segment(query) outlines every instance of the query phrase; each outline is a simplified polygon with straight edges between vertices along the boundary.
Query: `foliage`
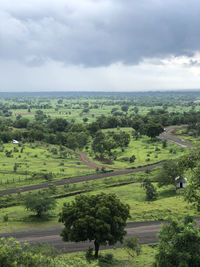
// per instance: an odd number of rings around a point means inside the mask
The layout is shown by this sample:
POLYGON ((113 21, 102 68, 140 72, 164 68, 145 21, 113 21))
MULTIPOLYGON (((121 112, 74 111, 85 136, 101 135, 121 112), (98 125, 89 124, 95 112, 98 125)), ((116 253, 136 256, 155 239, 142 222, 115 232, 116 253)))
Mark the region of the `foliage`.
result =
POLYGON ((6 239, 1 237, 0 242, 0 266, 5 267, 24 266, 39 267, 37 266, 49 267, 54 266, 51 258, 43 255, 40 252, 34 253, 31 249, 27 243, 21 244, 13 239, 13 238, 6 239))
POLYGON ((114 262, 113 254, 109 253, 108 253, 104 255, 100 255, 98 259, 99 265, 100 267, 104 267, 111 266, 114 262))
POLYGON ((165 162, 164 162, 161 170, 159 174, 159 178, 158 183, 160 187, 162 186, 169 185, 171 184, 175 186, 176 184, 176 180, 175 180, 177 177, 182 175, 182 172, 178 166, 177 162, 174 160, 169 160, 165 162))
POLYGON ((146 193, 146 200, 149 201, 156 200, 157 198, 157 191, 156 189, 149 179, 146 178, 146 180, 145 178, 142 184, 142 187, 145 189, 146 193))
POLYGON ((120 201, 114 194, 109 194, 99 193, 101 194, 87 196, 85 195, 77 196, 72 203, 65 203, 62 210, 60 214, 60 221, 63 222, 65 227, 62 232, 61 235, 64 241, 74 241, 76 242, 90 240, 94 240, 95 250, 95 257, 98 257, 98 253, 100 245, 107 245, 105 244, 113 245, 118 241, 122 242, 125 234, 126 233, 124 229, 126 225, 126 220, 130 217, 129 212, 129 206, 122 203, 120 201))
POLYGON ((55 199, 51 197, 45 192, 40 191, 36 193, 30 193, 26 195, 24 200, 24 204, 27 210, 29 210, 35 212, 37 217, 41 217, 45 213, 49 212, 49 211, 54 209, 56 205, 56 203, 55 199))
POLYGON ((177 266, 182 267, 182 266, 187 267, 192 267, 190 266, 196 267, 200 266, 200 229, 195 227, 195 224, 191 217, 186 217, 181 221, 170 218, 168 224, 164 224, 159 234, 158 252, 156 256, 156 261, 155 266, 160 267, 173 267, 177 266))
POLYGON ((152 138, 156 137, 157 136, 161 133, 162 133, 164 129, 163 128, 161 124, 150 122, 152 123, 148 123, 146 126, 146 135, 152 138))
POLYGON ((136 159, 135 155, 132 155, 129 160, 131 162, 129 163, 133 163, 136 159))
POLYGON ((199 212, 200 210, 200 167, 199 167, 195 170, 194 170, 190 179, 190 183, 187 186, 185 190, 185 195, 184 193, 185 200, 189 202, 189 203, 193 203, 195 207, 196 207, 199 212))
POLYGON ((136 256, 138 256, 141 252, 141 246, 138 241, 138 238, 136 237, 129 237, 124 240, 123 246, 129 255, 130 256, 133 258, 136 256))

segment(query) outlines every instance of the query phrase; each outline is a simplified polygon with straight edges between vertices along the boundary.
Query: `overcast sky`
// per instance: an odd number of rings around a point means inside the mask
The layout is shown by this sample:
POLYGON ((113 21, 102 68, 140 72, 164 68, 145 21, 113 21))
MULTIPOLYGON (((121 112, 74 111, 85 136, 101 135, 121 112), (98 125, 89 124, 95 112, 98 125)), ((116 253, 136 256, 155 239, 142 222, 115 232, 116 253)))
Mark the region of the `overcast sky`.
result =
POLYGON ((200 0, 0 0, 0 91, 130 91, 188 89, 200 89, 200 0))

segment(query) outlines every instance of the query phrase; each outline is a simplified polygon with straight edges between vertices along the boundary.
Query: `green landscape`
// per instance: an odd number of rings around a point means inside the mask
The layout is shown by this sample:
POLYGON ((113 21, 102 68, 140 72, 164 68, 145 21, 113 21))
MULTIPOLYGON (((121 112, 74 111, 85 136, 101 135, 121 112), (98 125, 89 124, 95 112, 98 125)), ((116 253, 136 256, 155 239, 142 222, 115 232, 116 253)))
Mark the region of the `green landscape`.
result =
MULTIPOLYGON (((31 263, 35 256, 39 266, 123 266, 152 266, 156 262, 162 266, 160 255, 163 249, 164 226, 159 235, 160 241, 155 237, 150 241, 143 241, 139 235, 124 236, 123 228, 134 223, 149 225, 169 221, 177 224, 177 229, 183 229, 182 222, 188 218, 199 218, 200 203, 199 190, 199 161, 200 105, 196 100, 200 99, 200 92, 189 92, 159 93, 154 93, 43 93, 8 93, 0 94, 0 201, 0 230, 2 238, 30 231, 59 229, 58 238, 64 225, 66 230, 62 235, 65 241, 88 241, 95 240, 95 255, 89 247, 69 253, 67 247, 63 251, 56 247, 39 244, 26 248, 12 240, 1 239, 0 254, 10 243, 10 249, 6 255, 20 249, 25 259, 31 263), (100 231, 106 231, 106 221, 112 219, 114 223, 118 215, 122 230, 110 237, 111 233, 99 239, 94 235, 100 231), (106 210, 100 210, 95 222, 83 222, 87 216, 92 219, 91 210, 96 209, 98 205, 106 210), (82 230, 70 234, 71 224, 78 215, 83 217, 82 225, 79 216, 76 223, 82 230), (101 227, 85 234, 85 224, 98 225, 98 220, 101 227), (116 215, 105 215, 108 211, 105 205, 111 205, 116 215), (178 182, 177 177, 187 177, 186 189, 182 185, 182 181, 178 182), (123 240, 123 244, 115 246, 116 242, 123 240), (109 244, 113 247, 101 248, 105 244, 109 244), (89 208, 94 202, 97 206, 89 208), (73 215, 73 221, 68 220, 73 215)), ((188 227, 193 231, 191 220, 188 227)), ((23 241, 23 237, 15 239, 23 241)), ((44 240, 40 237, 40 243, 44 240)))

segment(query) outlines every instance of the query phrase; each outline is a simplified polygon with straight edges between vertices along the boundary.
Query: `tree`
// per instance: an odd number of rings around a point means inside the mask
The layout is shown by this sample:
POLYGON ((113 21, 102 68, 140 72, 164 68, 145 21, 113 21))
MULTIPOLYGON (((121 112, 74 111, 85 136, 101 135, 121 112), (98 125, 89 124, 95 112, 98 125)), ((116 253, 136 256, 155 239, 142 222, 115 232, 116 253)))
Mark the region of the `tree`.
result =
POLYGON ((31 211, 36 212, 36 216, 39 217, 40 217, 45 213, 55 208, 56 204, 56 203, 55 199, 51 197, 46 193, 40 191, 37 193, 30 193, 25 196, 24 203, 26 209, 31 211))
POLYGON ((200 210, 200 167, 199 167, 195 170, 194 170, 192 175, 190 179, 190 183, 186 187, 184 196, 185 200, 189 202, 189 203, 193 203, 195 207, 196 207, 199 212, 200 210))
POLYGON ((200 229, 195 227, 195 223, 191 217, 187 216, 181 221, 176 220, 171 218, 169 219, 169 223, 163 225, 161 230, 159 234, 158 252, 156 256, 156 260, 155 267, 174 267, 178 266, 189 267, 191 266, 196 267, 200 266, 200 229))
POLYGON ((144 179, 143 184, 142 182, 142 186, 145 190, 146 192, 146 200, 149 201, 156 200, 157 198, 157 191, 156 189, 149 179, 144 179))
POLYGON ((175 178, 182 175, 182 171, 181 170, 178 166, 177 162, 174 160, 169 160, 165 162, 164 163, 161 170, 159 174, 159 178, 158 183, 159 187, 172 184, 172 185, 176 186, 176 182, 175 178))
POLYGON ((152 138, 156 137, 157 136, 164 131, 164 129, 160 124, 151 122, 152 123, 148 123, 146 127, 146 135, 152 138))
POLYGON ((61 212, 59 221, 63 222, 65 227, 62 232, 61 235, 64 241, 73 241, 77 242, 89 240, 91 241, 94 240, 95 252, 95 257, 98 258, 98 253, 100 245, 107 245, 105 244, 114 245, 118 241, 122 242, 123 238, 126 233, 124 229, 126 225, 126 220, 130 217, 129 210, 129 205, 121 203, 119 199, 113 194, 108 194, 100 193, 102 194, 87 196, 85 195, 77 196, 73 202, 69 203, 65 203, 61 212))

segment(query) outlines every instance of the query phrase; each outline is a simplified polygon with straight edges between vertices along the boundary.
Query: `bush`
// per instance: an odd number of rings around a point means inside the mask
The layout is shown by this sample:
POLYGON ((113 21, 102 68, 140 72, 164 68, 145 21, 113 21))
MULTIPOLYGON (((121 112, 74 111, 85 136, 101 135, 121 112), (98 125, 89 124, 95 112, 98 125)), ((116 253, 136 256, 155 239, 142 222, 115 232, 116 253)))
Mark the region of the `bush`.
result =
POLYGON ((5 214, 3 217, 3 221, 6 222, 8 222, 8 218, 9 220, 8 215, 9 214, 5 214))
POLYGON ((114 260, 113 258, 113 254, 109 253, 108 253, 104 255, 100 255, 98 260, 99 262, 99 266, 101 267, 105 267, 109 265, 113 264, 114 260))
POLYGON ((29 244, 25 243, 26 244, 21 244, 14 239, 12 238, 6 239, 1 237, 0 242, 0 266, 4 267, 25 266, 37 267, 41 266, 45 267, 49 267, 53 266, 52 262, 53 263, 51 258, 43 255, 39 252, 35 253, 31 251, 29 244))
POLYGON ((129 160, 131 162, 129 163, 133 163, 136 159, 135 155, 132 155, 129 160))
POLYGON ((94 261, 93 248, 92 247, 89 247, 86 252, 85 254, 86 260, 90 263, 93 259, 94 261))

